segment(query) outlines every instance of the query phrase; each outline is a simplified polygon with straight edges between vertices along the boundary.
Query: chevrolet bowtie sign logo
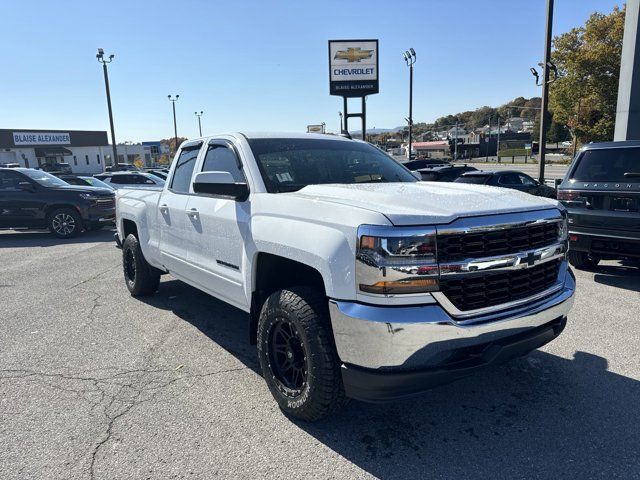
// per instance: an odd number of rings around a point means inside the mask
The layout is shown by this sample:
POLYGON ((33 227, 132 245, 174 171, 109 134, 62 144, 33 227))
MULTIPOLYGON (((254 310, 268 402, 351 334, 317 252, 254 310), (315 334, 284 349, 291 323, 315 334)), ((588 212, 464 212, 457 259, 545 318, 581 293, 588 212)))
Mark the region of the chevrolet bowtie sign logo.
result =
POLYGON ((362 60, 371 58, 373 54, 373 50, 363 50, 359 47, 355 48, 351 47, 346 50, 340 50, 335 53, 334 59, 346 60, 350 63, 356 62, 360 62, 362 60))

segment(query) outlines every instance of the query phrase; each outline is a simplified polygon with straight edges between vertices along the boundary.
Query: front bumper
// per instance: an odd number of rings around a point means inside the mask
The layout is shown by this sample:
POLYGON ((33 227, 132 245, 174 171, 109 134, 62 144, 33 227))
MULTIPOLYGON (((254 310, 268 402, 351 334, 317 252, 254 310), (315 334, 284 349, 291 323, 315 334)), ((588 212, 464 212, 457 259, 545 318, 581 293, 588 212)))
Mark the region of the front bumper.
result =
POLYGON ((561 289, 549 296, 530 303, 496 313, 461 321, 453 317, 439 304, 399 307, 385 307, 331 300, 329 307, 336 348, 343 365, 342 376, 347 396, 366 401, 386 401, 422 392, 428 388, 464 377, 483 367, 523 354, 547 343, 560 334, 566 322, 566 316, 572 306, 576 280, 570 270, 566 268, 561 289))

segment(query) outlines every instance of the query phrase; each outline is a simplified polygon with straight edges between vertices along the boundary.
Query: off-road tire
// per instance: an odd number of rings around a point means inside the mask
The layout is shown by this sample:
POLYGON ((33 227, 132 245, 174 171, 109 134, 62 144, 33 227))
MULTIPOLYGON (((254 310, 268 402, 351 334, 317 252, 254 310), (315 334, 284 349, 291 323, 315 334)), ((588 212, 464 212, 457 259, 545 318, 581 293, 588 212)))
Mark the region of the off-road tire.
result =
POLYGON ((57 208, 49 213, 47 220, 48 227, 51 233, 57 237, 65 239, 77 236, 82 230, 82 219, 79 213, 75 209, 69 208, 57 208))
POLYGON ((570 264, 576 268, 581 269, 588 269, 596 267, 599 263, 600 259, 586 252, 580 251, 574 251, 570 250, 568 253, 568 257, 570 264))
POLYGON ((262 307, 258 323, 257 344, 259 360, 264 378, 273 396, 285 414, 306 421, 317 421, 331 414, 347 403, 340 370, 340 363, 334 343, 330 324, 327 299, 319 290, 309 287, 295 287, 290 289, 278 291, 270 295, 262 307), (273 336, 283 322, 291 326, 300 341, 306 369, 306 377, 299 389, 289 390, 278 377, 279 373, 276 366, 275 351, 273 336))
POLYGON ((123 271, 126 285, 131 295, 135 297, 151 295, 156 292, 159 286, 160 278, 160 271, 148 264, 142 253, 138 240, 135 235, 129 234, 124 241, 122 250, 123 254, 123 271))

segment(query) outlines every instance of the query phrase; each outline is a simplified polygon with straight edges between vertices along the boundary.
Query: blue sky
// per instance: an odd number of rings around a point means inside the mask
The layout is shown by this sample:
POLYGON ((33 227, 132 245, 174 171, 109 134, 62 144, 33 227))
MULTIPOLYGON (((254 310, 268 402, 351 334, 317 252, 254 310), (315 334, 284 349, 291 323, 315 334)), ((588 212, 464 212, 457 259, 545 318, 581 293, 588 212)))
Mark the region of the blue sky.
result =
MULTIPOLYGON (((327 39, 378 38, 380 42, 380 94, 367 97, 368 127, 389 128, 401 125, 408 111, 408 71, 401 53, 411 46, 418 52, 414 81, 414 121, 432 121, 438 116, 488 105, 499 105, 515 97, 540 95, 528 69, 542 59, 546 0, 517 0, 331 1, 136 1, 23 1, 3 10, 0 34, 0 128, 85 129, 109 130, 102 71, 94 56, 98 46, 117 56, 109 68, 117 141, 141 141, 170 137, 174 133, 168 94, 181 94, 177 104, 179 136, 197 137, 197 120, 193 112, 203 110, 203 134, 237 130, 271 130, 304 131, 307 124, 326 122, 329 129, 336 131, 343 99, 328 95, 327 39)), ((554 34, 582 24, 593 11, 607 12, 623 2, 608 0, 555 0, 554 34)), ((350 130, 360 129, 359 121, 351 120, 350 130)))

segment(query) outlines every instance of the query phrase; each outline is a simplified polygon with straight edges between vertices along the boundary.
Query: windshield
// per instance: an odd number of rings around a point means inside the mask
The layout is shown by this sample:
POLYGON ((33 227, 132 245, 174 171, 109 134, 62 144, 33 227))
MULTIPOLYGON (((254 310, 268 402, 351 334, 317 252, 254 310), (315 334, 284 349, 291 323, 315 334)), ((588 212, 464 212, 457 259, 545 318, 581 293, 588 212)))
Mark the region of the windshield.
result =
POLYGON ((611 149, 597 149, 584 151, 578 159, 578 162, 570 178, 580 181, 593 182, 607 181, 610 182, 640 182, 640 148, 613 148, 611 149))
POLYGON ((390 157, 372 146, 363 142, 316 139, 252 139, 248 140, 268 191, 274 193, 296 191, 308 185, 327 184, 382 183, 391 182, 416 182, 417 180, 410 172, 390 157))
POLYGON ((69 184, 63 180, 48 173, 43 171, 37 170, 21 170, 24 174, 41 185, 47 187, 57 187, 68 186, 69 184))
POLYGON ((113 187, 112 187, 106 183, 96 178, 90 177, 79 177, 83 180, 89 185, 95 187, 105 188, 113 191, 113 187))

